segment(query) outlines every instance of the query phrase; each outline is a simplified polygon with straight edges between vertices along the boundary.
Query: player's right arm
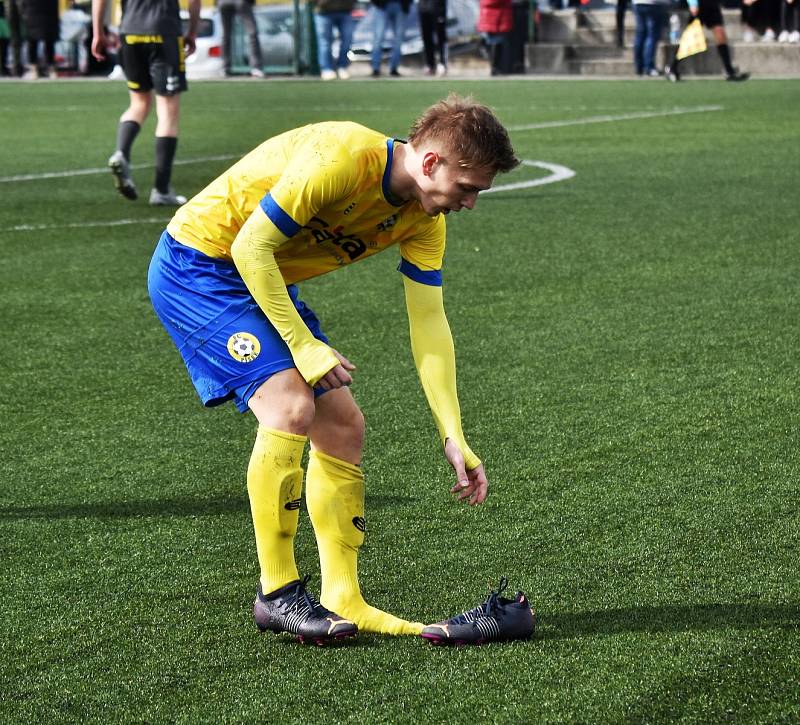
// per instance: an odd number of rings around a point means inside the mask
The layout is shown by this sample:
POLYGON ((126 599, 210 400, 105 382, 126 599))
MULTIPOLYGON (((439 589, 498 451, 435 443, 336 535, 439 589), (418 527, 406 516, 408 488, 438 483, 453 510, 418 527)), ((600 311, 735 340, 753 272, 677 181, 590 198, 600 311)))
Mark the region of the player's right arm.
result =
MULTIPOLYGON (((289 348, 298 371, 309 385, 313 386, 339 365, 339 360, 329 346, 314 337, 298 313, 287 292, 286 285, 275 258, 275 253, 288 239, 272 221, 259 204, 245 222, 233 243, 231 253, 234 263, 253 297, 289 348)), ((342 384, 349 384, 349 375, 343 370, 345 377, 334 374, 333 379, 326 381, 329 385, 342 377, 339 385, 332 384, 331 387, 338 387, 342 384)))
POLYGON ((326 205, 348 193, 353 180, 353 167, 349 152, 334 140, 328 140, 324 135, 312 132, 309 139, 291 151, 291 156, 280 177, 241 227, 231 247, 232 258, 247 287, 262 310, 288 346, 297 369, 310 386, 318 385, 325 389, 340 387, 352 383, 348 370, 353 369, 349 363, 340 359, 332 348, 314 337, 295 308, 286 289, 286 285, 274 254, 326 205))
POLYGON ((104 23, 106 4, 106 0, 92 0, 92 27, 93 31, 91 51, 93 56, 98 60, 104 60, 107 43, 104 27, 104 23))

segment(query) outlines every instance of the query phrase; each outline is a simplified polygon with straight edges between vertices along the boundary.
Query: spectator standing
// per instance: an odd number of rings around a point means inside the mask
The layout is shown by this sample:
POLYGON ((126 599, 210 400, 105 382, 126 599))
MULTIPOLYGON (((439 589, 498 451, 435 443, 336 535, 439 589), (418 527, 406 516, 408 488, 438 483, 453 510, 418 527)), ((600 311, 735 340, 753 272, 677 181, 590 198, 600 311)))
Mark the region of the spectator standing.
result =
MULTIPOLYGON (((749 77, 749 73, 741 72, 733 66, 725 28, 719 0, 688 0, 689 8, 692 18, 699 18, 703 26, 710 29, 714 37, 718 53, 723 64, 727 81, 746 81, 749 77)), ((673 82, 680 81, 679 61, 677 57, 679 48, 676 47, 671 63, 664 68, 666 79, 673 82)))
POLYGON ((781 4, 781 31, 778 37, 779 42, 785 42, 796 43, 800 42, 800 20, 798 8, 800 4, 797 0, 783 0, 781 4))
MULTIPOLYGON (((11 51, 11 59, 10 74, 15 77, 19 77, 23 74, 23 70, 21 60, 21 47, 22 39, 20 6, 18 0, 7 0, 6 7, 6 16, 8 27, 11 51)), ((5 54, 3 58, 5 61, 5 54)))
POLYGON ((28 47, 28 69, 24 76, 27 80, 46 76, 52 78, 56 78, 55 57, 55 44, 59 37, 59 11, 58 0, 24 0, 21 6, 23 20, 26 28, 28 47), (39 50, 40 43, 44 49, 44 60, 40 63, 39 50))
POLYGON ((314 21, 317 41, 318 61, 322 80, 332 80, 338 77, 344 81, 350 77, 348 69, 349 63, 348 55, 352 41, 353 31, 355 23, 351 13, 355 5, 355 0, 316 0, 315 7, 314 21), (339 52, 335 60, 332 52, 334 28, 337 32, 339 37, 339 52))
POLYGON ((393 42, 389 62, 390 75, 394 77, 400 76, 399 67, 401 56, 401 49, 408 15, 413 0, 372 0, 375 16, 375 21, 371 62, 372 72, 372 77, 379 77, 381 73, 383 42, 387 29, 391 27, 393 35, 393 42))
POLYGON ((426 65, 425 74, 442 76, 447 74, 447 34, 446 30, 447 12, 447 0, 418 0, 418 12, 420 28, 424 47, 424 54, 426 65))
MULTIPOLYGON (((137 200, 138 194, 130 172, 130 154, 134 142, 151 109, 155 94, 157 121, 155 136, 155 178, 149 201, 152 206, 177 206, 185 203, 186 198, 175 193, 170 184, 178 134, 180 93, 186 91, 185 56, 194 52, 200 9, 200 0, 189 0, 189 24, 187 34, 183 36, 178 0, 127 0, 120 28, 121 60, 129 91, 129 105, 120 118, 117 134, 117 149, 107 161, 117 189, 126 199, 137 200)), ((92 17, 93 29, 92 54, 98 60, 103 60, 109 41, 103 25, 107 0, 92 0, 92 17)))
POLYGON ((636 74, 640 76, 657 77, 661 75, 655 65, 657 47, 666 25, 667 17, 668 0, 633 0, 633 6, 636 23, 634 43, 634 62, 636 74))
POLYGON ((617 46, 620 48, 624 48, 625 42, 625 16, 628 3, 628 0, 617 0, 615 19, 616 19, 616 32, 617 46))
POLYGON ((0 75, 7 76, 11 75, 11 69, 6 65, 7 61, 8 49, 10 36, 9 27, 6 18, 4 1, 0 0, 0 75))
POLYGON ((255 17, 253 11, 254 0, 216 0, 221 18, 223 34, 223 50, 225 74, 229 76, 232 75, 232 33, 234 18, 238 15, 243 25, 248 38, 248 61, 250 65, 250 76, 260 78, 264 77, 262 56, 255 17))
POLYGON ((509 35, 513 27, 513 11, 512 0, 479 0, 479 16, 476 28, 482 34, 489 52, 491 68, 491 75, 503 75, 511 72, 511 63, 509 43, 509 35))

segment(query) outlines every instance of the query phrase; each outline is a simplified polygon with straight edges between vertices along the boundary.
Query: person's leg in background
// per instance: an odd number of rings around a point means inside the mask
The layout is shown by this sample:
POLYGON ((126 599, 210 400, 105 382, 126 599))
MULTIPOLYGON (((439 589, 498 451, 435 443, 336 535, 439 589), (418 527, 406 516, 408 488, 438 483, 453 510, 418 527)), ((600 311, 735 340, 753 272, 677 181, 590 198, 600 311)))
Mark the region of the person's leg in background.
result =
POLYGON ((332 80, 336 78, 336 73, 333 67, 332 51, 333 27, 332 13, 325 13, 315 12, 314 19, 317 43, 317 54, 320 73, 322 80, 332 80))
POLYGON ((258 34, 257 26, 253 11, 252 3, 247 0, 240 0, 238 7, 238 12, 243 24, 245 32, 248 38, 248 59, 250 66, 250 72, 251 76, 260 78, 264 76, 263 69, 263 59, 258 34))
POLYGON ((354 20, 350 12, 343 11, 336 13, 335 25, 338 31, 340 44, 338 57, 336 67, 336 71, 339 79, 346 80, 350 78, 348 69, 350 62, 348 55, 351 46, 355 24, 354 20))

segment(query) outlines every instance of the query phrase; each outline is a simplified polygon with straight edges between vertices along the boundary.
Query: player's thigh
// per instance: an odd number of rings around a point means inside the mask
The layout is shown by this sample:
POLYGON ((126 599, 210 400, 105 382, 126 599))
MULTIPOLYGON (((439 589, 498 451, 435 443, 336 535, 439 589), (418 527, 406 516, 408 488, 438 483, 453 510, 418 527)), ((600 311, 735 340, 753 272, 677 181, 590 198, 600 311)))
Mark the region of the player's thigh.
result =
POLYGON ((185 62, 184 41, 182 37, 175 37, 165 36, 162 43, 153 46, 150 59, 150 72, 153 79, 153 84, 156 94, 160 96, 174 96, 188 89, 185 70, 185 62))
POLYGON ((348 388, 339 388, 318 396, 316 400, 316 413, 308 435, 314 447, 324 453, 357 465, 360 463, 365 431, 364 416, 348 388))
POLYGON ((121 38, 120 57, 121 64, 125 74, 127 85, 130 91, 145 94, 154 88, 150 70, 150 64, 151 44, 145 36, 129 35, 122 34, 121 38))

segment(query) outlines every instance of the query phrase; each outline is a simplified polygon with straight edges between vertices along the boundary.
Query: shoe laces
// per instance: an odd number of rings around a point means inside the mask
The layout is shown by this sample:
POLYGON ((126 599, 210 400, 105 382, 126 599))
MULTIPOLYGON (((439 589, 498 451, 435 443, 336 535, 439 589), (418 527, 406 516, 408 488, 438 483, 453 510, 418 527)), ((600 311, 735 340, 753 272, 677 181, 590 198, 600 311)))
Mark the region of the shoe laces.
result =
POLYGON ((293 612, 301 617, 304 621, 319 609, 323 609, 320 603, 307 591, 306 587, 311 575, 306 575, 303 579, 298 581, 293 592, 280 609, 285 613, 293 612))
POLYGON ((508 585, 508 579, 505 577, 501 577, 497 590, 492 590, 484 602, 476 607, 450 620, 453 624, 462 624, 476 621, 478 618, 486 616, 495 617, 499 606, 498 600, 500 596, 506 589, 508 585))

